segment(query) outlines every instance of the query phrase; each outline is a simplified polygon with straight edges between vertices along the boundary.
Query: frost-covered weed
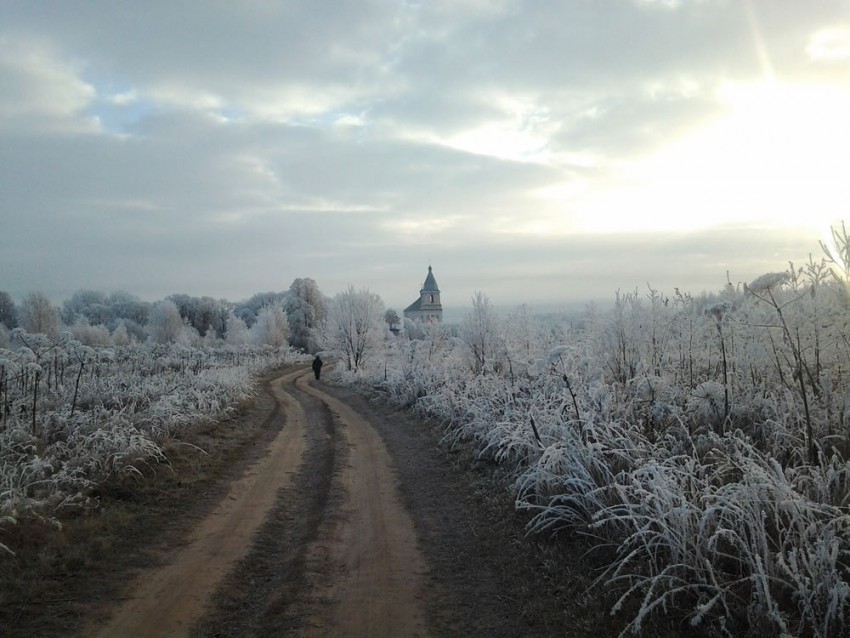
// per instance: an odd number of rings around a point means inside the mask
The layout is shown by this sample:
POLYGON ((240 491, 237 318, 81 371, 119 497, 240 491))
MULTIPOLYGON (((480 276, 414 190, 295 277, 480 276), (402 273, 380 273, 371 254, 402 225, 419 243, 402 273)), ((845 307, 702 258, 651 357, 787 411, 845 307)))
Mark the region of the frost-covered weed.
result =
POLYGON ((13 347, 0 352, 0 516, 19 518, 32 515, 50 515, 54 508, 87 507, 92 504, 87 494, 98 484, 118 476, 141 476, 146 465, 167 462, 160 445, 199 421, 221 419, 254 393, 254 376, 295 356, 286 350, 267 347, 192 348, 180 345, 132 345, 108 348, 84 346, 68 334, 54 341, 16 330, 13 347))
POLYGON ((727 634, 833 636, 850 631, 850 379, 850 303, 843 285, 827 282, 816 263, 804 267, 767 275, 746 286, 727 285, 720 295, 618 294, 610 312, 593 309, 567 330, 529 329, 530 324, 501 331, 479 367, 469 367, 469 339, 451 344, 437 357, 422 356, 430 351, 428 339, 399 349, 380 370, 362 371, 358 378, 398 404, 444 423, 446 444, 472 446, 476 456, 493 460, 515 475, 516 506, 532 512, 531 532, 571 529, 597 537, 601 546, 616 548, 616 557, 597 583, 620 594, 613 610, 637 609, 625 631, 641 632, 658 612, 685 616, 689 621, 727 634))

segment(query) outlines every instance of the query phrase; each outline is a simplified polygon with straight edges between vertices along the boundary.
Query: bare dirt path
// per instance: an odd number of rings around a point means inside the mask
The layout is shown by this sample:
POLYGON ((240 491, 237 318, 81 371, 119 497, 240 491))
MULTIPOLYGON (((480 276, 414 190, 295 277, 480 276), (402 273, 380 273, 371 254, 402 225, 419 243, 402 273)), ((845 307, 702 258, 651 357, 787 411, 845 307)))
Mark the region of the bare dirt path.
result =
POLYGON ((163 567, 142 571, 130 592, 105 626, 91 629, 91 635, 103 638, 119 636, 150 637, 188 635, 191 625, 202 615, 204 606, 220 581, 236 562, 244 557, 250 547, 250 540, 274 503, 278 490, 289 485, 300 464, 305 444, 303 413, 297 403, 282 391, 281 384, 301 373, 295 372, 284 376, 270 386, 275 398, 275 407, 268 419, 282 419, 282 410, 286 411, 287 423, 268 448, 267 455, 249 468, 241 478, 232 484, 226 496, 210 515, 190 533, 184 546, 174 549, 169 556, 164 557, 163 567))
POLYGON ((326 549, 330 564, 336 567, 339 577, 328 582, 325 597, 333 602, 329 613, 320 613, 308 623, 307 636, 425 636, 424 608, 421 603, 425 562, 418 547, 412 519, 400 502, 391 459, 381 438, 369 422, 345 403, 307 384, 304 376, 296 384, 298 388, 324 402, 331 410, 347 444, 349 461, 341 470, 340 485, 346 496, 339 519, 322 532, 321 545, 326 549))
MULTIPOLYGON (((308 371, 301 369, 281 376, 269 385, 276 404, 268 420, 284 419, 283 427, 269 446, 266 455, 246 470, 218 506, 190 532, 185 543, 162 557, 162 566, 140 572, 132 588, 104 625, 89 628, 85 633, 98 638, 188 636, 193 632, 221 634, 222 626, 233 625, 233 617, 195 626, 207 610, 214 619, 218 606, 212 596, 217 589, 229 590, 224 577, 247 559, 263 526, 272 515, 277 502, 294 529, 306 524, 296 517, 306 512, 307 528, 279 546, 280 562, 264 553, 267 568, 272 563, 289 572, 278 579, 291 584, 292 601, 282 596, 285 586, 258 596, 266 607, 243 621, 241 629, 261 634, 270 626, 295 634, 309 636, 425 636, 422 584, 426 564, 417 546, 412 520, 400 501, 388 453, 379 435, 366 419, 340 401, 308 384, 308 371), (314 489, 298 480, 308 473, 325 474, 324 489, 314 489), (300 500, 310 501, 293 513, 292 508, 300 500)), ((251 581, 259 570, 249 568, 251 581)))

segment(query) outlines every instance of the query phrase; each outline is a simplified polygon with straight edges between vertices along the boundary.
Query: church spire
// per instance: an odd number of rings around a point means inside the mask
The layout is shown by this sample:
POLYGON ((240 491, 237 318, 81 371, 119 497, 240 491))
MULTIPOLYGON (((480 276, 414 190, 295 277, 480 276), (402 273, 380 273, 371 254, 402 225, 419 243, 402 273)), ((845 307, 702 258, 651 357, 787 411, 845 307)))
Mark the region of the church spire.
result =
POLYGON ((430 293, 439 293, 440 291, 432 271, 432 268, 429 264, 428 269, 428 273, 422 288, 419 294, 430 293))
POLYGON ((429 264, 428 269, 428 273, 420 291, 420 297, 407 308, 404 311, 405 318, 425 322, 438 322, 442 321, 442 307, 440 299, 440 290, 435 279, 431 265, 429 264))

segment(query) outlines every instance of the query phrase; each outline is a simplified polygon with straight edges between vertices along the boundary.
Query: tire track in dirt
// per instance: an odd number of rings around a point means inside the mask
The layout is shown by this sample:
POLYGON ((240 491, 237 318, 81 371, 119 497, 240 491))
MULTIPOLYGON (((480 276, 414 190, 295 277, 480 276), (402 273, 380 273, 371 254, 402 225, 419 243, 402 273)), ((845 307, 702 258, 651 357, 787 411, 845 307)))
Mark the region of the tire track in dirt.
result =
POLYGON ((266 456, 248 468, 240 479, 231 484, 229 492, 213 512, 197 525, 188 537, 185 544, 163 556, 163 566, 139 573, 129 594, 115 610, 110 620, 104 626, 87 628, 83 635, 104 638, 120 636, 143 638, 169 636, 187 636, 194 622, 202 615, 206 603, 217 585, 232 567, 250 551, 251 539, 274 504, 278 491, 290 485, 302 461, 302 454, 305 448, 304 416, 299 404, 279 388, 282 383, 303 373, 298 369, 273 381, 268 386, 275 400, 275 407, 267 419, 267 423, 284 418, 281 412, 285 412, 286 420, 278 435, 268 447, 266 456))
POLYGON ((294 381, 297 389, 318 399, 331 410, 339 433, 347 446, 347 463, 338 469, 338 484, 345 498, 334 516, 328 516, 313 546, 313 552, 324 555, 330 572, 324 583, 314 587, 313 598, 324 602, 307 621, 303 636, 369 636, 373 638, 427 635, 423 592, 426 570, 426 563, 417 542, 413 521, 401 502, 391 458, 380 436, 368 420, 343 402, 324 392, 305 375, 294 381))
POLYGON ((233 638, 247 636, 334 636, 407 637, 427 635, 423 591, 425 562, 420 553, 411 518, 400 502, 395 472, 381 437, 365 417, 329 393, 307 373, 289 379, 283 388, 303 410, 308 443, 301 469, 293 487, 282 491, 277 504, 254 541, 252 551, 228 577, 214 597, 213 607, 193 632, 194 637, 233 638))
POLYGON ((281 489, 274 507, 254 538, 250 552, 223 581, 211 600, 205 615, 192 631, 192 637, 233 638, 247 636, 301 636, 307 619, 324 603, 313 595, 315 584, 325 582, 329 573, 327 556, 322 545, 315 542, 321 529, 335 516, 341 501, 337 468, 347 463, 347 449, 339 444, 335 421, 328 407, 320 400, 295 388, 296 376, 290 375, 281 384, 281 388, 298 406, 304 425, 307 444, 299 470, 290 487, 281 489))

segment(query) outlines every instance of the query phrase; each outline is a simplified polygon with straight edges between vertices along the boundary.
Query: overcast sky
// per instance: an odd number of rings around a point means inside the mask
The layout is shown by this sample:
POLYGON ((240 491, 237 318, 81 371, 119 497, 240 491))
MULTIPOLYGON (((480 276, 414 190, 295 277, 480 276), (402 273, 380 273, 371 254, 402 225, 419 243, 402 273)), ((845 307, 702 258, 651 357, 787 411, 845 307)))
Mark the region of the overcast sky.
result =
POLYGON ((379 293, 390 307, 402 308, 414 300, 431 263, 446 306, 466 307, 477 290, 503 308, 526 302, 535 307, 613 298, 615 290, 719 290, 727 279, 744 282, 820 253, 818 239, 850 209, 850 3, 845 0, 635 0, 187 1, 3 0, 0 4, 0 288, 16 298, 40 290, 58 302, 78 289, 125 290, 152 301, 176 292, 240 301, 257 292, 286 290, 295 277, 312 277, 329 296, 351 285, 379 293))

